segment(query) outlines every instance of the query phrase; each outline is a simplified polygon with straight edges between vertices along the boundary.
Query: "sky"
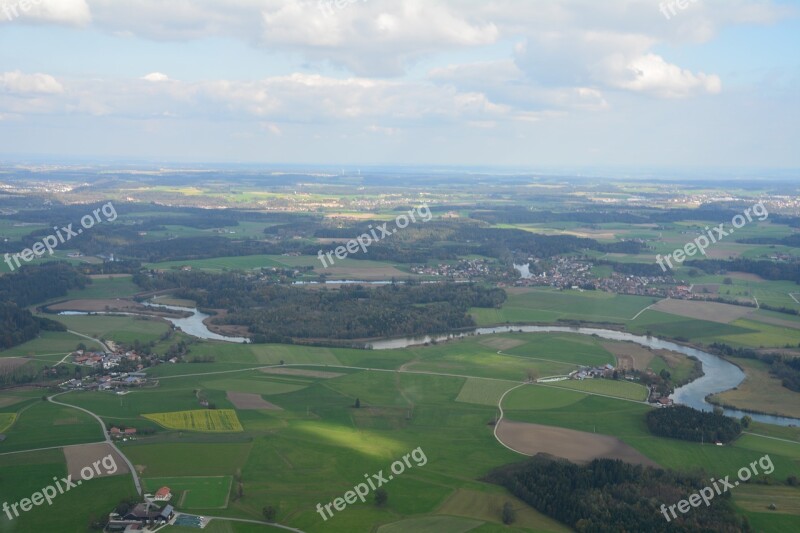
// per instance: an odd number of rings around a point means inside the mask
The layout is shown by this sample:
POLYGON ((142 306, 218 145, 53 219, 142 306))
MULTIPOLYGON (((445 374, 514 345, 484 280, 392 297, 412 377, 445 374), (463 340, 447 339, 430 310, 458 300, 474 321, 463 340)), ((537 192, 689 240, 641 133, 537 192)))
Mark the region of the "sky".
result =
POLYGON ((378 165, 591 166, 800 169, 800 0, 43 0, 0 0, 0 159, 10 161, 34 157, 198 162, 378 165))

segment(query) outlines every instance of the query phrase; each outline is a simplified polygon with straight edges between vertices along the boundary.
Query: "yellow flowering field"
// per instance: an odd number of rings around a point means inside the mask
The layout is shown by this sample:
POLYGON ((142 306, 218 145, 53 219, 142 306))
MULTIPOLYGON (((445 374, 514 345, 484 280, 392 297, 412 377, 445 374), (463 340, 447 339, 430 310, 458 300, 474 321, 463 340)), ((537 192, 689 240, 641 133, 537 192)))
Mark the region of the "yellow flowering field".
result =
POLYGON ((243 428, 234 410, 226 409, 215 410, 208 409, 204 410, 198 410, 147 414, 141 415, 168 429, 207 432, 242 432, 243 428))

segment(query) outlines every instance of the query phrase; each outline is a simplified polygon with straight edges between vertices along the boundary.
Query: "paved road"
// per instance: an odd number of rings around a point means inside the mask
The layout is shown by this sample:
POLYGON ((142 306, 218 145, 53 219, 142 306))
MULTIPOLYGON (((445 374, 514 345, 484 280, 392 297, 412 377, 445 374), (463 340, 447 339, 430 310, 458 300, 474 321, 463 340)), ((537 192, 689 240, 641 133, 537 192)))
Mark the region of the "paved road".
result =
POLYGON ((105 442, 110 445, 127 464, 132 476, 137 491, 140 496, 143 492, 140 480, 137 472, 134 466, 130 461, 115 444, 107 433, 105 424, 99 416, 88 410, 77 406, 56 401, 54 398, 65 393, 61 392, 47 398, 49 401, 55 404, 79 410, 90 415, 101 425, 101 429, 105 438, 105 442))
POLYGON ((98 339, 93 338, 87 335, 71 330, 67 330, 68 332, 77 336, 91 340, 103 346, 104 350, 108 352, 112 352, 114 350, 111 350, 109 346, 102 341, 98 339))

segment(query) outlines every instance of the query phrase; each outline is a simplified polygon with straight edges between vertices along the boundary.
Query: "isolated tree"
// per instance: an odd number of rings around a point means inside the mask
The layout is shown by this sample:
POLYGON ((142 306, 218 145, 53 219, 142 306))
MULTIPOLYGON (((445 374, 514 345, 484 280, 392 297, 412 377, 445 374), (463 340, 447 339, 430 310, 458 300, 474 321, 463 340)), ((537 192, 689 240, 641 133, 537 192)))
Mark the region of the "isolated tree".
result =
POLYGON ((270 522, 274 522, 277 514, 276 508, 270 505, 263 508, 262 513, 266 521, 270 522))
POLYGON ((359 398, 356 398, 354 406, 357 409, 361 407, 361 403, 359 398))
POLYGON ((509 525, 516 521, 516 515, 512 505, 510 502, 505 502, 503 506, 502 513, 502 521, 505 525, 509 525))
POLYGON ((382 487, 377 489, 374 495, 375 500, 375 504, 380 507, 384 506, 388 500, 388 492, 382 487))
POLYGON ((752 421, 751 417, 747 415, 744 415, 741 420, 741 424, 743 428, 749 428, 750 425, 752 421))

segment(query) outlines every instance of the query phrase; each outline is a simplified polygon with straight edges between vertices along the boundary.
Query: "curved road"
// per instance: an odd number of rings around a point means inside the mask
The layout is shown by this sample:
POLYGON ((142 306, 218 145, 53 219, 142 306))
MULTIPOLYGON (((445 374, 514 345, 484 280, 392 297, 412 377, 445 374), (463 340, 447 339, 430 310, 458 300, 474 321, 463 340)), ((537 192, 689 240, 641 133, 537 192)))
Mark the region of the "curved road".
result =
POLYGON ((502 403, 505 397, 511 392, 519 388, 529 384, 530 383, 524 383, 511 388, 506 391, 501 397, 498 402, 498 407, 500 411, 500 416, 495 424, 493 433, 495 438, 501 445, 510 450, 516 453, 523 455, 528 455, 514 449, 507 445, 498 437, 497 432, 499 426, 503 419, 504 413, 502 406, 502 403))
POLYGON ((99 344, 108 352, 114 351, 110 349, 110 347, 100 340, 78 332, 71 330, 66 330, 70 333, 83 338, 91 340, 99 344))
POLYGON ((88 410, 77 406, 60 402, 54 400, 55 397, 66 393, 62 392, 48 397, 48 401, 53 403, 59 405, 76 409, 88 414, 98 421, 101 426, 106 443, 125 461, 133 477, 133 480, 138 494, 142 496, 142 486, 137 472, 134 466, 126 456, 121 451, 111 439, 108 433, 107 433, 105 424, 99 416, 88 410))

